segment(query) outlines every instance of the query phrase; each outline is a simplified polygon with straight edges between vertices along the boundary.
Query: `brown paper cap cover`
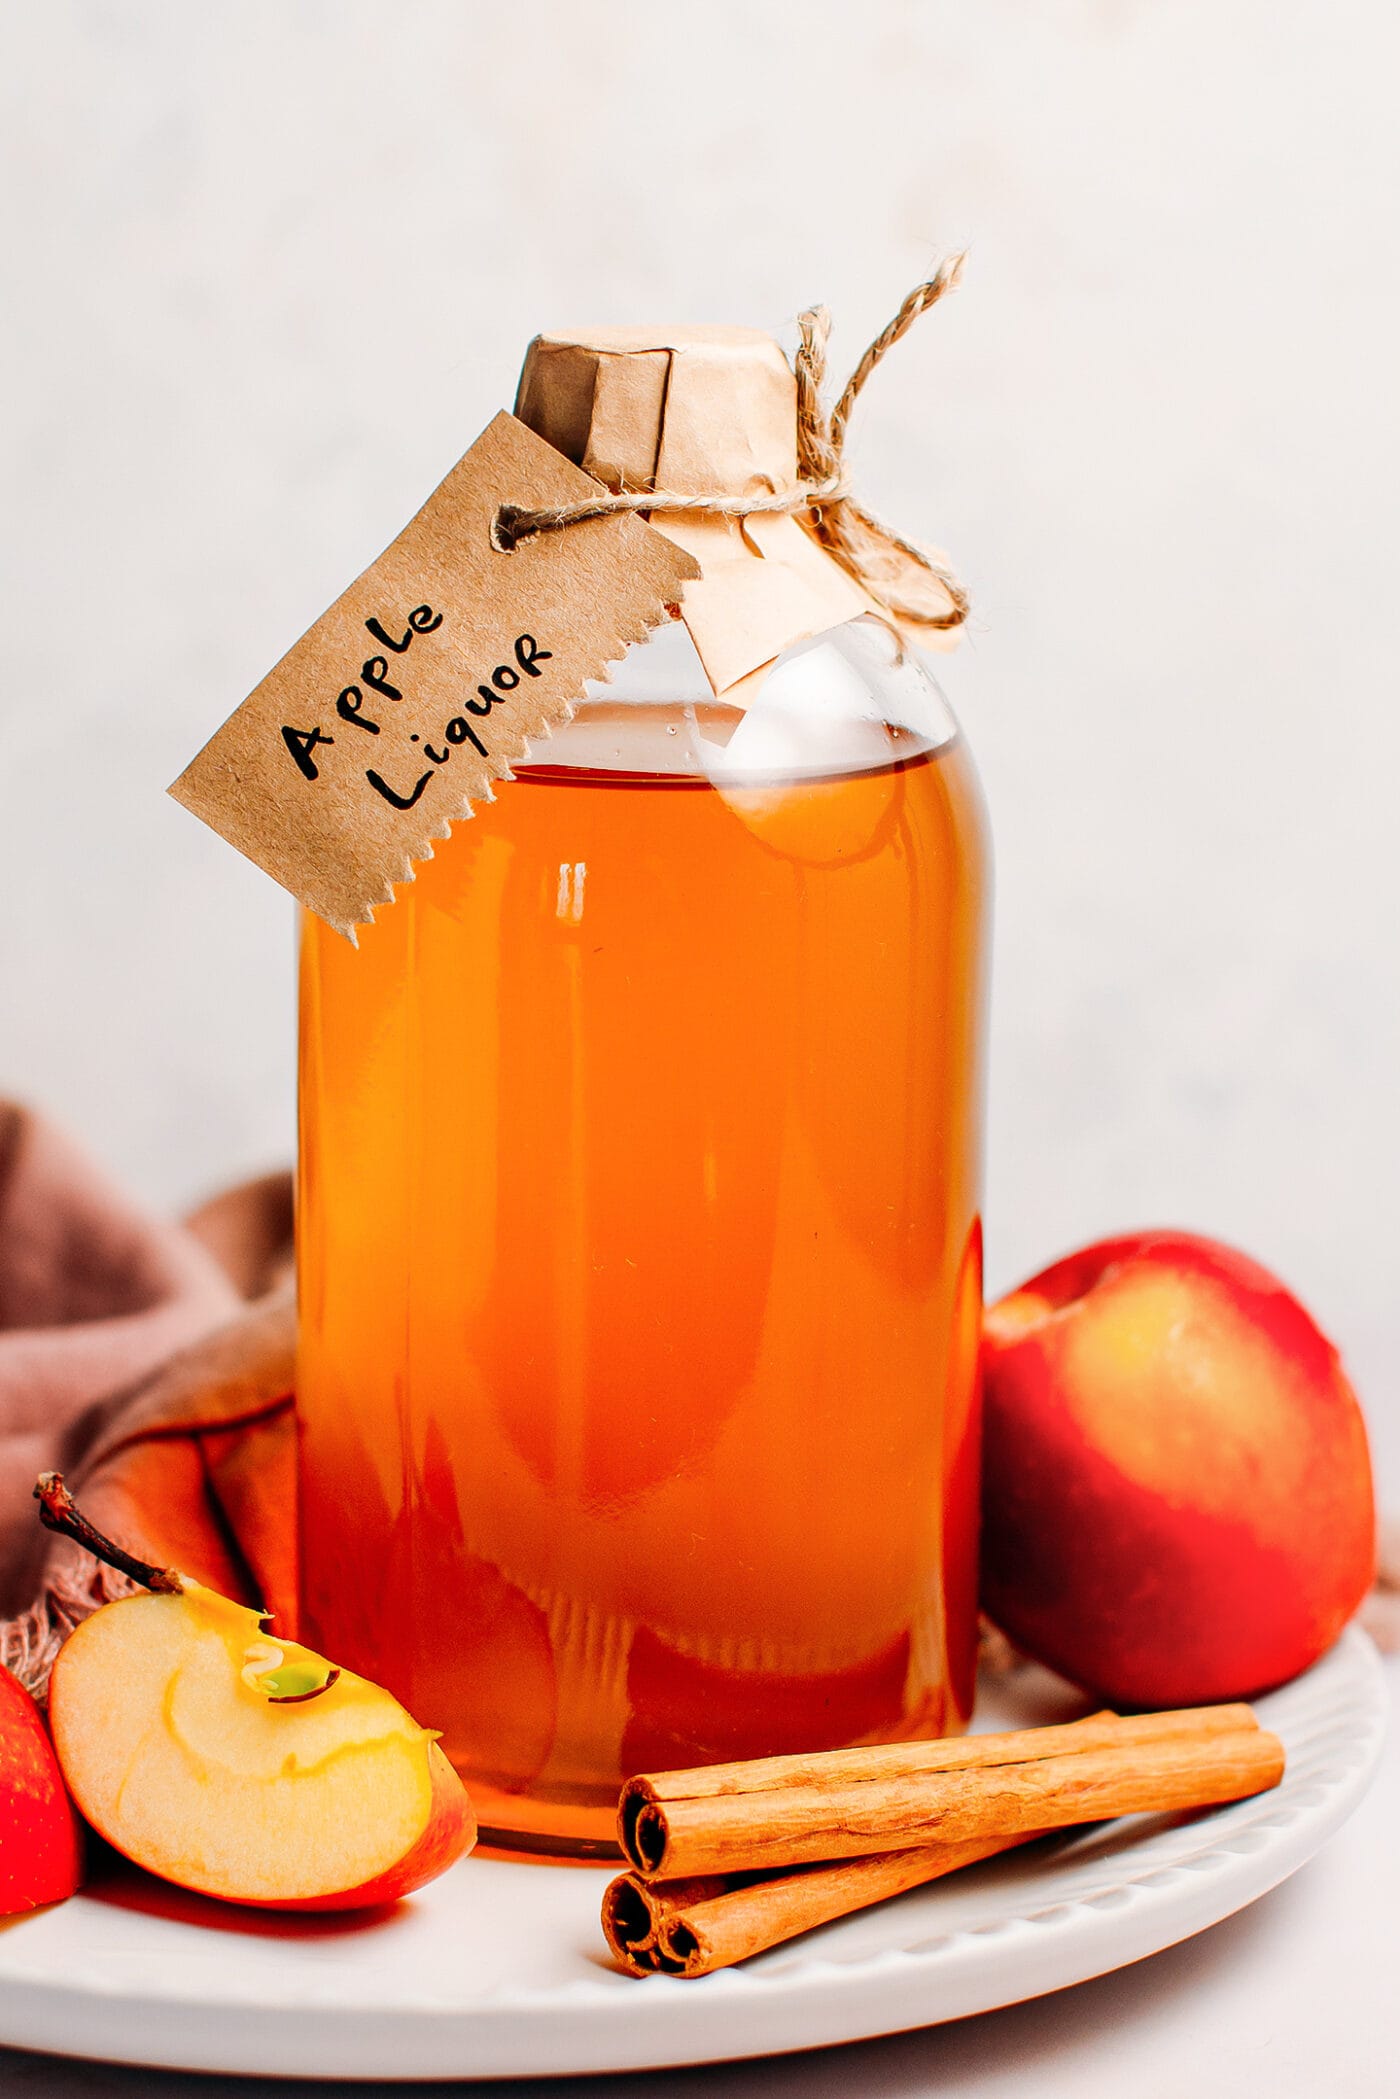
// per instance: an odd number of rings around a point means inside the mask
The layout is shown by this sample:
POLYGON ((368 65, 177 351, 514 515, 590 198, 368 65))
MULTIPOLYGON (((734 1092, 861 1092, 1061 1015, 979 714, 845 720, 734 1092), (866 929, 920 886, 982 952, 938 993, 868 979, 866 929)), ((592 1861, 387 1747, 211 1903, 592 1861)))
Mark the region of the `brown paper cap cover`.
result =
POLYGON ((796 481, 796 397, 794 377, 776 340, 760 331, 724 326, 638 329, 601 328, 539 335, 527 350, 515 410, 518 417, 590 474, 615 490, 658 487, 677 492, 745 495, 789 489, 796 481))
MULTIPOLYGON (((514 412, 543 438, 610 488, 743 496, 788 491, 798 484, 796 449, 797 396, 794 376, 776 340, 760 331, 725 326, 557 331, 535 337, 526 355, 514 412)), ((739 519, 670 511, 653 517, 654 526, 701 561, 703 575, 685 586, 681 613, 715 693, 732 692, 792 643, 874 608, 873 602, 791 515, 739 519)))

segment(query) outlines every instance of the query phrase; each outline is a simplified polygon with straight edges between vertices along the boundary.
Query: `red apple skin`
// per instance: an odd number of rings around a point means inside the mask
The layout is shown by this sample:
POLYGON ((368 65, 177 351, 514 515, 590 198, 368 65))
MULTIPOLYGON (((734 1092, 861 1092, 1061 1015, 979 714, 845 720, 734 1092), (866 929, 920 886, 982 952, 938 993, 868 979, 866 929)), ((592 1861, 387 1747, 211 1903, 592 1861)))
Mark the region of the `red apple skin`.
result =
POLYGON ((390 1869, 358 1886, 314 1897, 270 1901, 262 1897, 254 1906, 265 1909, 316 1912, 364 1909, 396 1901, 438 1877, 475 1846, 477 1834, 476 1818, 468 1793, 447 1758, 434 1741, 428 1749, 432 1791, 429 1818, 421 1837, 390 1869))
POLYGON ((9 1671, 0 1666, 0 1915, 16 1914, 65 1899, 76 1891, 82 1879, 83 1855, 81 1825, 70 1802, 53 1748, 33 1700, 9 1671))
POLYGON ((1323 1654, 1361 1602, 1375 1574, 1375 1511, 1368 1443, 1359 1405, 1334 1349, 1298 1301, 1263 1267, 1218 1242, 1165 1229, 1102 1241, 1053 1265, 987 1311, 984 1338, 985 1404, 982 1603, 988 1615, 1024 1650, 1105 1701, 1123 1707, 1173 1707, 1250 1697, 1293 1677, 1323 1654))

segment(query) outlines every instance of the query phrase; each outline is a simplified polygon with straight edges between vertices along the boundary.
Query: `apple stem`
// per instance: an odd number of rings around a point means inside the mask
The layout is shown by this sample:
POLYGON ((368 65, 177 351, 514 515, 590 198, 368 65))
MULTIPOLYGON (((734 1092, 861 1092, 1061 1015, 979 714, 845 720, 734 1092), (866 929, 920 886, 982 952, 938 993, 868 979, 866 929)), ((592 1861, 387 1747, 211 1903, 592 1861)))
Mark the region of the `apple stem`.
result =
POLYGON ((70 1538, 89 1551, 100 1561, 153 1591, 163 1593, 183 1593, 184 1582, 178 1571, 172 1568, 158 1568, 135 1557, 100 1532, 81 1514, 60 1473, 46 1472, 38 1476, 33 1492, 39 1504, 40 1521, 48 1529, 70 1538))

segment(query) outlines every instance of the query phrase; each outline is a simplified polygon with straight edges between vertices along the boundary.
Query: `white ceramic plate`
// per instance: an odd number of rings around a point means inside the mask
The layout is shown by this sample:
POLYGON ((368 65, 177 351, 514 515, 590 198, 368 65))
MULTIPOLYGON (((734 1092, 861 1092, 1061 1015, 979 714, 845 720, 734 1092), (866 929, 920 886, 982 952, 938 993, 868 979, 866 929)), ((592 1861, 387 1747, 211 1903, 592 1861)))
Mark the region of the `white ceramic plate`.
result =
MULTIPOLYGON (((1122 1967, 1203 1929, 1270 1890, 1314 1853, 1364 1794, 1381 1745, 1385 1699, 1379 1664, 1369 1640, 1354 1630, 1304 1678, 1259 1702, 1260 1717, 1285 1739, 1288 1773, 1276 1792, 1184 1822, 1136 1818, 1054 1841, 911 1894, 699 1982, 625 1978, 610 1967, 596 1920, 606 1870, 471 1858, 419 1896, 367 1922, 269 1918, 180 1895, 130 1868, 64 1905, 0 1929, 0 2043, 158 2067, 347 2079, 509 2077, 655 2068, 780 2052, 870 2037, 993 2009, 1122 1967)), ((1012 1694, 984 1700, 979 1728, 1045 1718, 1046 1683, 1022 1680, 1012 1694)))

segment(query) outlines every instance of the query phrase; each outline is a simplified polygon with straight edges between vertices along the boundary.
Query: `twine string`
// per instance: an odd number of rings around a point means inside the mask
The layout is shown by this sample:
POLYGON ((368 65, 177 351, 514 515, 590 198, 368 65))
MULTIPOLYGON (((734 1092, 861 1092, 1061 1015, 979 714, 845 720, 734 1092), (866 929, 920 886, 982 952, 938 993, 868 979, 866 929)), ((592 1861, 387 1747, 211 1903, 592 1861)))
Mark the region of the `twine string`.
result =
POLYGON ((969 598, 953 572, 933 552, 880 520, 853 496, 844 463, 847 433, 854 404, 878 365, 921 316, 959 286, 965 257, 959 253, 940 264, 934 275, 910 291, 894 317, 866 349, 830 412, 823 406, 830 318, 825 307, 814 307, 799 315, 800 344, 793 363, 797 394, 797 484, 770 494, 695 493, 661 489, 624 489, 549 509, 501 504, 493 520, 492 541, 499 551, 512 551, 526 538, 599 518, 626 513, 692 513, 730 517, 811 511, 814 535, 888 613, 915 624, 945 630, 960 626, 968 617, 969 598), (938 614, 900 594, 884 575, 880 551, 899 553, 935 579, 949 595, 949 610, 938 614))

